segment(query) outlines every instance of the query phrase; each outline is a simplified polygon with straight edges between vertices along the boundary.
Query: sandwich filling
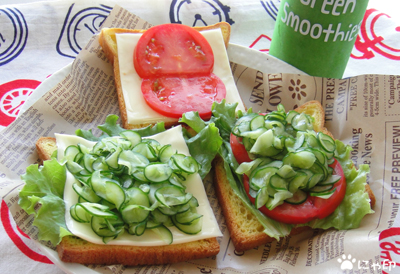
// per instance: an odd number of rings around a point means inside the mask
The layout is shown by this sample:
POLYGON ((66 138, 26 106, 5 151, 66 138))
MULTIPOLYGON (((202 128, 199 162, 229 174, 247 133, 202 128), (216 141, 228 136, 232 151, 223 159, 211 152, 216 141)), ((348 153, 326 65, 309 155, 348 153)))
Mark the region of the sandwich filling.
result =
POLYGON ((95 170, 89 170, 87 180, 78 174, 74 168, 68 166, 73 162, 67 162, 67 177, 64 194, 66 208, 71 209, 66 211, 66 225, 71 233, 90 242, 100 244, 104 243, 120 245, 155 246, 182 243, 208 238, 220 236, 220 232, 205 192, 202 181, 198 173, 197 163, 191 156, 182 135, 181 127, 179 126, 140 141, 135 135, 135 142, 129 142, 129 138, 114 137, 102 141, 103 152, 95 152, 100 143, 91 142, 77 136, 60 134, 56 135, 58 150, 58 160, 62 162, 72 157, 76 158, 76 154, 68 155, 67 151, 72 148, 88 149, 89 166, 97 166, 95 170), (102 162, 96 165, 97 156, 105 153, 106 146, 116 150, 119 155, 107 154, 106 158, 100 158, 102 162), (183 161, 190 162, 187 166, 179 162, 186 171, 178 167, 170 168, 172 159, 178 160, 178 155, 183 161), (79 188, 84 188, 90 178, 90 193, 92 197, 85 196, 79 188), (123 146, 114 146, 118 142, 128 146, 124 149, 118 149, 123 146), (116 171, 112 172, 112 166, 115 159, 116 171), (100 203, 103 199, 107 203, 100 203), (152 142, 155 146, 149 146, 152 142), (154 154, 152 148, 156 150, 154 154), (148 155, 150 149, 151 156, 148 155))

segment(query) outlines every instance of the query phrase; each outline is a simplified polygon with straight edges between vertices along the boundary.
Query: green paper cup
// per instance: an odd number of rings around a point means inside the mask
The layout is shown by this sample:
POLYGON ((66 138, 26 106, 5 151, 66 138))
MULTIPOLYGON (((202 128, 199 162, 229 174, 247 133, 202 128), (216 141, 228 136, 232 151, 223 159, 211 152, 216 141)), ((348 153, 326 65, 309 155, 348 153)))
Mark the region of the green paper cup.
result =
POLYGON ((345 69, 356 39, 368 4, 368 0, 281 0, 280 6, 273 34, 269 53, 274 56, 284 61, 313 76, 317 76, 331 78, 342 78, 345 69))

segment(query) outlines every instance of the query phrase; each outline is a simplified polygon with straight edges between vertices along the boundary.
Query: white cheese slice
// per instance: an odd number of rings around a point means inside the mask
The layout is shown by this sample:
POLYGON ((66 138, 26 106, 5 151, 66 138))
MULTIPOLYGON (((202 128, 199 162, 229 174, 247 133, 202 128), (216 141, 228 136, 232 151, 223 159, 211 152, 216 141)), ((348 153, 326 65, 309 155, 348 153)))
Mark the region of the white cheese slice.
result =
MULTIPOLYGON (((187 186, 186 191, 191 193, 198 199, 199 205, 197 212, 203 215, 203 222, 202 231, 195 235, 184 234, 175 227, 169 227, 173 235, 173 244, 185 243, 202 239, 222 236, 222 234, 209 203, 201 178, 197 173, 189 176, 186 182, 187 186)), ((89 224, 76 222, 70 215, 69 208, 78 202, 78 196, 72 188, 75 178, 70 172, 67 172, 67 178, 64 193, 64 199, 66 207, 65 219, 67 227, 72 234, 93 243, 100 244, 104 244, 101 238, 94 233, 89 224)), ((120 245, 149 246, 157 246, 166 245, 152 230, 147 230, 142 236, 131 235, 125 232, 107 244, 120 245)), ((168 130, 150 137, 160 142, 160 144, 171 144, 178 152, 190 156, 188 148, 183 138, 181 125, 168 130)), ((62 134, 55 134, 58 150, 58 160, 61 161, 65 150, 68 146, 80 143, 90 148, 94 147, 95 142, 91 142, 87 140, 77 136, 62 134)))
MULTIPOLYGON (((136 72, 133 62, 133 57, 134 49, 139 39, 142 34, 136 34, 127 33, 123 34, 116 34, 122 90, 126 106, 128 122, 130 124, 155 123, 159 121, 170 122, 178 121, 177 119, 164 116, 155 111, 147 105, 142 95, 141 88, 141 79, 136 72)), ((229 61, 223 39, 222 34, 220 29, 201 31, 203 36, 207 39, 213 51, 214 57, 214 64, 213 73, 221 79, 225 85, 227 93, 226 96, 226 102, 231 103, 238 103, 237 110, 245 111, 245 109, 233 78, 229 61)))

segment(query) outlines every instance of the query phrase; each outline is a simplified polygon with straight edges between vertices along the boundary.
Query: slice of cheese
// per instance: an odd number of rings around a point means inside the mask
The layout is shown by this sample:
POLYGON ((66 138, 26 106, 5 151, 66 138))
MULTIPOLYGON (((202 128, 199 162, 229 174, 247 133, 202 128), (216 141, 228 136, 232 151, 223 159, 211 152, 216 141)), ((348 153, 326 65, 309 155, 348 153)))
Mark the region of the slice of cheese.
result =
MULTIPOLYGON (((159 121, 170 122, 174 122, 179 119, 164 116, 153 110, 144 100, 141 90, 141 83, 142 79, 138 76, 134 67, 133 60, 134 49, 138 41, 142 34, 136 34, 126 33, 124 34, 116 34, 121 82, 123 94, 126 106, 128 121, 129 124, 154 123, 159 121)), ((201 31, 211 46, 214 56, 214 64, 213 73, 221 79, 225 85, 227 94, 226 97, 226 102, 231 103, 238 103, 237 110, 246 111, 233 78, 229 61, 223 39, 222 34, 220 29, 201 31)))
MULTIPOLYGON (((199 205, 197 212, 203 215, 203 222, 202 231, 195 235, 184 234, 175 227, 170 227, 173 237, 173 244, 184 243, 202 239, 222 236, 222 234, 209 203, 201 178, 197 173, 189 176, 186 182, 187 187, 186 191, 191 193, 197 198, 199 205)), ((101 237, 97 236, 90 227, 90 224, 77 222, 70 216, 69 208, 78 202, 78 196, 72 188, 72 184, 76 181, 74 177, 70 172, 67 172, 67 179, 64 192, 64 199, 66 207, 65 219, 67 227, 72 234, 93 243, 100 244, 104 244, 101 237)), ((152 230, 147 230, 142 236, 131 235, 125 232, 107 244, 120 245, 151 246, 157 246, 166 245, 152 230)), ((166 131, 149 137, 158 141, 163 145, 170 144, 179 152, 190 156, 188 148, 182 135, 182 126, 178 126, 166 131)), ((65 150, 68 146, 80 143, 91 149, 96 143, 87 140, 77 136, 61 134, 56 134, 57 145, 58 149, 58 160, 61 161, 65 150)))

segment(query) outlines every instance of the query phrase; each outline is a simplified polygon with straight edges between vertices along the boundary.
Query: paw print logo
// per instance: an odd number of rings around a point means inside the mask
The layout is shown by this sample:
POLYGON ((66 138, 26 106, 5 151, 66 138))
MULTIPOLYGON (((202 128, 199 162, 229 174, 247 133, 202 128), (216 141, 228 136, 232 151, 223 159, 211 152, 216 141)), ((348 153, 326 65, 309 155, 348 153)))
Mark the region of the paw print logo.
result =
POLYGON ((296 81, 293 79, 291 79, 290 82, 289 91, 293 92, 292 93, 292 97, 294 100, 297 96, 298 101, 299 100, 303 99, 301 98, 307 96, 307 94, 304 90, 308 87, 307 86, 306 84, 302 84, 300 79, 297 79, 296 81))
POLYGON ((356 261, 357 260, 350 255, 350 254, 347 256, 343 254, 341 258, 337 259, 337 260, 341 265, 341 269, 344 270, 351 270, 353 269, 353 265, 356 261))

